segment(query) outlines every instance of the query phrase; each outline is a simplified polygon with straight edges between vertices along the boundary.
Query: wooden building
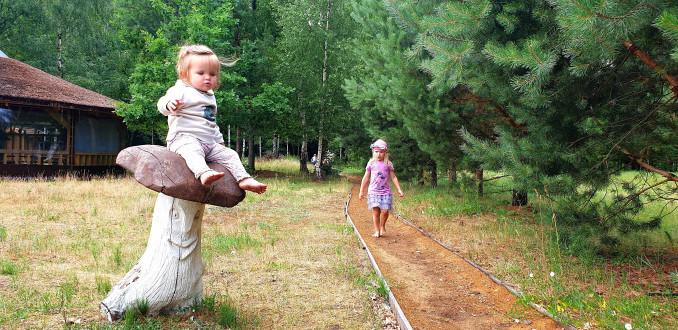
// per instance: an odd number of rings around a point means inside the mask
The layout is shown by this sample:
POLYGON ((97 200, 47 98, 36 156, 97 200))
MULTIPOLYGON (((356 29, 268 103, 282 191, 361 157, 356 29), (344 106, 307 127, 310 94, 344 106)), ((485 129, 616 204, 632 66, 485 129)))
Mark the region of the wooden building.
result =
POLYGON ((90 90, 78 86, 19 61, 5 57, 0 57, 0 174, 7 175, 17 174, 21 175, 46 174, 68 170, 95 172, 111 169, 115 166, 115 156, 126 145, 127 131, 120 117, 114 114, 114 100, 90 90))

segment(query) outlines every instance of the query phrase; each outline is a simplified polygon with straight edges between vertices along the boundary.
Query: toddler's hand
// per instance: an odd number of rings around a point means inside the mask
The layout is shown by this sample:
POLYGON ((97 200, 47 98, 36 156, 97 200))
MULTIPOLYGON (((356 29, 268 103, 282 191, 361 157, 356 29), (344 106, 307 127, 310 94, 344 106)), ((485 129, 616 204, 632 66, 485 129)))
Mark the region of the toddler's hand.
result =
POLYGON ((364 199, 364 195, 363 192, 360 192, 359 195, 359 200, 363 200, 364 199))
POLYGON ((181 99, 177 99, 170 101, 166 106, 167 110, 173 115, 176 115, 181 108, 183 107, 184 103, 181 99))
POLYGON ((404 194, 402 190, 398 190, 398 193, 400 197, 404 197, 404 194))

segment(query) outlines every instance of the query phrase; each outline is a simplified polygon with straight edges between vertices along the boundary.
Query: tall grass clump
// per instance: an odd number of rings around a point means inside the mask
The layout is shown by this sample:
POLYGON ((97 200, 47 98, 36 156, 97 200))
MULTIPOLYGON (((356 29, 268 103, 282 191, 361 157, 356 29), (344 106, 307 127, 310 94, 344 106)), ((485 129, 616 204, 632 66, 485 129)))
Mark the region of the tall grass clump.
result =
POLYGON ((18 274, 19 270, 18 266, 12 262, 10 261, 4 260, 0 260, 0 274, 5 275, 14 275, 18 274))

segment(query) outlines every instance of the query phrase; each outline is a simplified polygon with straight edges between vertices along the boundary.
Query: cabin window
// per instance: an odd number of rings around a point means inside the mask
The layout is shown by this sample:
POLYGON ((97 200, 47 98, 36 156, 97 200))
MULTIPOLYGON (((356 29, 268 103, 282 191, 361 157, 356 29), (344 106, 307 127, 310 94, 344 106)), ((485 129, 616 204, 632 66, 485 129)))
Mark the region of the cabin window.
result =
POLYGON ((0 160, 4 164, 64 164, 66 160, 67 129, 59 122, 60 114, 53 115, 47 111, 28 108, 4 108, 0 109, 0 160))
POLYGON ((84 114, 80 114, 75 124, 75 135, 74 148, 76 153, 114 154, 115 154, 121 149, 121 127, 118 120, 106 118, 97 118, 84 114))

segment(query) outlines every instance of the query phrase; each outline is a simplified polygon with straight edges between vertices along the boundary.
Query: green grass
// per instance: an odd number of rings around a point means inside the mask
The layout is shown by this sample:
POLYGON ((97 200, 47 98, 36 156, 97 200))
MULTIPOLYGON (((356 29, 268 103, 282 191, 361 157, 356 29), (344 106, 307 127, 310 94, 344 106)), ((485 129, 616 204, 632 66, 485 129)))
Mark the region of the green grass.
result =
POLYGON ((212 243, 216 251, 222 253, 230 253, 233 251, 237 251, 249 248, 253 248, 258 247, 262 245, 261 241, 253 238, 253 237, 246 233, 239 233, 234 235, 219 235, 215 237, 212 243))
POLYGON ((0 260, 0 274, 3 275, 15 275, 19 273, 19 268, 17 265, 10 261, 4 260, 0 260))
POLYGON ((96 288, 98 293, 103 297, 112 289, 112 285, 110 280, 108 278, 100 276, 96 276, 95 279, 96 288))

